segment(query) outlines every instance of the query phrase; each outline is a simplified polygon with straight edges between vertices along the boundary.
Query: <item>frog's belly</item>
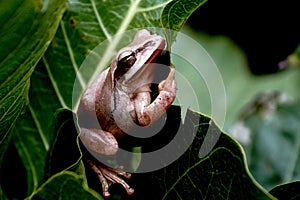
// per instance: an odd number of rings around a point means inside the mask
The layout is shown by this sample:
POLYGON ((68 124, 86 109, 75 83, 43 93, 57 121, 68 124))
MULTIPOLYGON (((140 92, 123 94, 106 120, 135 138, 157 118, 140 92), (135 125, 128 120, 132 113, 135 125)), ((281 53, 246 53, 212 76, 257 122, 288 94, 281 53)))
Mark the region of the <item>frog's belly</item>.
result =
MULTIPOLYGON (((110 110, 111 110, 109 118, 106 122, 105 125, 105 129, 113 134, 113 135, 118 136, 122 136, 125 134, 123 133, 128 134, 134 127, 138 126, 136 123, 137 120, 133 101, 131 101, 130 96, 125 93, 116 89, 114 92, 114 97, 113 99, 112 97, 110 110)), ((107 120, 107 115, 106 118, 107 120)))

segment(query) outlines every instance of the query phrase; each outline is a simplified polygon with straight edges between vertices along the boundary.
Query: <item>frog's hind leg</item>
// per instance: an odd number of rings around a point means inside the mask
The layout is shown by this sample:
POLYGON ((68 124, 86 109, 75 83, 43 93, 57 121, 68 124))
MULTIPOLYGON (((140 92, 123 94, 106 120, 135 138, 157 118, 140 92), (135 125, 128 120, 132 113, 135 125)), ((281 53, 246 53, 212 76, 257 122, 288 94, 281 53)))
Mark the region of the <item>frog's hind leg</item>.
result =
POLYGON ((121 170, 111 168, 97 164, 93 161, 92 160, 88 160, 87 162, 90 166, 92 170, 96 173, 97 173, 99 179, 101 183, 103 192, 103 196, 107 198, 108 196, 109 198, 110 194, 108 191, 109 186, 114 183, 118 183, 122 185, 125 189, 128 195, 130 195, 134 193, 134 189, 129 186, 125 181, 118 176, 119 175, 123 176, 126 178, 130 178, 131 176, 131 174, 124 172, 121 170))

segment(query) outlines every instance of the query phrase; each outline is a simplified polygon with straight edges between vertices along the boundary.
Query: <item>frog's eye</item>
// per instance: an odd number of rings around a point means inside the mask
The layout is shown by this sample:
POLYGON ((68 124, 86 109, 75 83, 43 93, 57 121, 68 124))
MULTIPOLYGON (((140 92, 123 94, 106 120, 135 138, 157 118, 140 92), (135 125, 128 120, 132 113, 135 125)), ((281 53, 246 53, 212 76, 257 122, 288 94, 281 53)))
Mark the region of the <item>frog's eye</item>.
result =
POLYGON ((134 52, 130 51, 125 51, 121 53, 118 58, 118 62, 117 65, 121 73, 122 74, 126 73, 134 64, 136 60, 136 57, 134 52))
POLYGON ((119 56, 117 62, 117 68, 114 75, 117 80, 119 79, 133 66, 137 59, 135 53, 131 51, 123 51, 119 56))

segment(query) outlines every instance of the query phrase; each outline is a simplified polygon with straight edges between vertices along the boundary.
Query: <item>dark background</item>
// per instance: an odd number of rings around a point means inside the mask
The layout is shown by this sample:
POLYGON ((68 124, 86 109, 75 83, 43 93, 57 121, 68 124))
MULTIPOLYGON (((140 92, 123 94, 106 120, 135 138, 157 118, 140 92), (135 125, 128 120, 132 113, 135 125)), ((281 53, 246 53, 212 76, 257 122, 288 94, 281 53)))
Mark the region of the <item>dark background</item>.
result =
POLYGON ((194 29, 206 32, 212 35, 225 35, 229 37, 246 53, 251 71, 255 74, 263 74, 274 73, 279 70, 278 63, 284 59, 295 50, 300 41, 300 8, 297 0, 275 1, 266 0, 260 1, 251 1, 231 0, 227 1, 221 0, 209 0, 202 6, 189 18, 188 23, 194 29))

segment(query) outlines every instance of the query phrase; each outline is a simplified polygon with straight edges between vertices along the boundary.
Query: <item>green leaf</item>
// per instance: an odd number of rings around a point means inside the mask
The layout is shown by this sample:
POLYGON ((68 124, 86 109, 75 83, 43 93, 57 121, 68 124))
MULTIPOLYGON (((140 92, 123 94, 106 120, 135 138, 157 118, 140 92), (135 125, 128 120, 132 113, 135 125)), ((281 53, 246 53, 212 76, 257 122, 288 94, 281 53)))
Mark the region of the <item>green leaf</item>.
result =
POLYGON ((299 187, 300 189, 300 183, 298 180, 297 182, 293 182, 281 185, 279 185, 274 188, 269 192, 279 200, 295 200, 300 198, 299 187))
MULTIPOLYGON (((34 188, 33 193, 26 199, 59 199, 57 198, 66 199, 101 199, 101 196, 88 188, 87 186, 84 169, 81 160, 81 155, 77 141, 77 133, 73 119, 73 114, 71 111, 64 109, 59 109, 56 114, 55 128, 53 140, 51 143, 51 148, 48 152, 47 161, 43 160, 45 168, 45 172, 43 179, 45 182, 39 184, 39 187, 34 188)), ((42 166, 37 164, 36 164, 36 166, 42 166)))
POLYGON ((88 200, 99 199, 103 199, 99 195, 94 192, 93 193, 88 189, 86 184, 84 181, 84 177, 77 174, 73 172, 67 171, 64 172, 59 174, 57 174, 53 176, 42 185, 32 197, 32 199, 39 199, 43 200, 54 199, 72 200, 76 199, 80 200, 84 199, 88 200))
POLYGON ((27 195, 28 195, 42 183, 42 179, 44 175, 45 161, 47 154, 47 149, 49 146, 50 141, 45 138, 44 135, 38 133, 35 128, 35 120, 33 119, 29 109, 25 113, 25 115, 21 117, 21 120, 18 120, 14 129, 13 130, 13 142, 26 170, 27 181, 25 181, 27 184, 27 195))
POLYGON ((56 111, 55 122, 55 127, 53 139, 51 143, 51 148, 48 153, 47 160, 47 165, 46 163, 44 178, 47 178, 66 169, 75 171, 77 170, 77 166, 80 161, 81 157, 81 153, 79 150, 79 145, 77 142, 78 133, 77 132, 74 121, 77 120, 73 118, 75 114, 69 110, 65 109, 60 109, 56 111))
MULTIPOLYGON (((178 132, 182 131, 183 141, 187 140, 194 134, 196 134, 192 144, 182 156, 171 165, 157 172, 152 173, 155 175, 150 179, 154 180, 153 184, 157 183, 164 192, 163 199, 183 199, 188 196, 191 199, 268 199, 272 198, 256 182, 251 176, 248 171, 243 150, 238 143, 219 129, 210 118, 188 111, 186 116, 186 120, 178 132), (203 148, 212 149, 205 155, 201 155, 203 148)), ((177 115, 180 111, 175 111, 177 115)))
POLYGON ((23 115, 17 121, 13 131, 13 141, 26 169, 27 177, 27 195, 31 194, 42 182, 44 176, 48 152, 51 146, 51 141, 53 140, 55 127, 55 123, 54 119, 56 111, 61 106, 52 86, 49 78, 47 75, 46 69, 40 63, 36 68, 31 78, 31 89, 29 93, 30 100, 30 104, 23 115))
POLYGON ((27 195, 28 195, 35 191, 43 182, 46 178, 69 167, 78 161, 80 154, 78 150, 78 145, 76 144, 77 132, 76 128, 74 126, 73 117, 73 113, 67 110, 58 110, 55 115, 56 122, 49 123, 55 128, 52 131, 53 138, 50 138, 49 135, 41 135, 45 132, 35 130, 35 123, 37 119, 33 119, 29 109, 27 115, 22 117, 21 120, 17 120, 15 131, 14 129, 13 141, 26 169, 27 177, 27 195), (57 162, 57 156, 62 159, 57 162), (64 134, 60 133, 64 131, 64 134))
POLYGON ((196 0, 192 1, 186 0, 174 0, 167 5, 163 11, 161 21, 163 25, 163 27, 167 29, 166 32, 167 40, 169 44, 172 44, 175 40, 177 31, 179 31, 184 25, 186 21, 193 12, 199 7, 207 1, 205 0, 196 0), (169 30, 173 30, 171 31, 169 33, 169 30))
MULTIPOLYGON (((135 192, 130 198, 119 191, 123 188, 112 187, 110 191, 122 195, 120 199, 216 199, 275 199, 272 195, 268 194, 252 177, 247 168, 244 152, 239 144, 228 135, 220 130, 209 117, 188 110, 184 123, 183 124, 180 115, 181 112, 180 107, 172 106, 167 112, 167 120, 163 129, 151 138, 143 139, 142 153, 150 152, 151 154, 157 152, 157 156, 153 156, 150 161, 146 154, 142 154, 142 158, 136 173, 132 175, 132 180, 128 181, 135 190, 135 192), (155 165, 165 166, 155 171, 144 173, 142 172, 150 165, 155 165), (173 156, 175 162, 168 163, 173 156), (161 150, 164 148, 170 148, 167 150, 161 150)), ((96 183, 91 187, 101 193, 99 190, 100 184, 96 183)))
MULTIPOLYGON (((6 147, 10 137, 9 132, 12 128, 16 120, 22 112, 23 108, 28 102, 28 98, 29 80, 35 66, 47 48, 55 33, 58 23, 61 18, 65 8, 64 1, 60 0, 47 2, 29 0, 25 1, 1 1, 0 6, 0 22, 1 28, 0 33, 0 39, 1 43, 0 50, 0 105, 0 126, 1 130, 0 137, 0 148, 1 152, 5 152, 6 147)), ((3 154, 0 155, 0 164, 2 159, 3 154)))

